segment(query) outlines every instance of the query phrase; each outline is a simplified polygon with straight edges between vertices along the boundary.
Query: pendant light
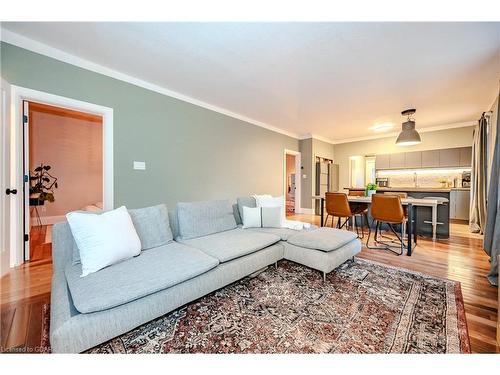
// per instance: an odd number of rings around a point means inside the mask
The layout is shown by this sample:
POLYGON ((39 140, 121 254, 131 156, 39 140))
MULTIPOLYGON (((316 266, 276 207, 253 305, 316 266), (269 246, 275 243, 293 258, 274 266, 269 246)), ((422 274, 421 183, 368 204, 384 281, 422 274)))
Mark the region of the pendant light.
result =
POLYGON ((403 146, 408 146, 415 145, 421 143, 421 139, 419 133, 415 129, 415 121, 412 116, 416 111, 416 109, 407 109, 400 113, 404 116, 407 116, 407 121, 402 124, 402 130, 398 137, 396 141, 396 145, 403 146))

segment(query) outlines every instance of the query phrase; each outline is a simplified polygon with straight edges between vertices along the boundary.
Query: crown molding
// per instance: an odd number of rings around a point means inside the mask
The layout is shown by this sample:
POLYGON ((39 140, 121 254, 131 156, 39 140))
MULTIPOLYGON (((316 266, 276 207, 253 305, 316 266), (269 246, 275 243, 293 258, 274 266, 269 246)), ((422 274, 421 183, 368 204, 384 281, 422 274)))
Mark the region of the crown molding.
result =
POLYGON ((306 134, 301 135, 297 138, 300 140, 310 139, 314 139, 322 141, 327 143, 334 144, 335 142, 335 141, 328 138, 324 137, 314 134, 310 133, 306 133, 306 134))
MULTIPOLYGON (((225 115, 268 130, 300 140, 313 138, 331 144, 339 144, 384 138, 395 137, 400 133, 398 132, 389 133, 342 139, 331 139, 311 133, 301 134, 288 131, 267 123, 250 118, 246 116, 183 94, 138 78, 120 72, 55 48, 0 27, 0 40, 19 47, 90 71, 122 81, 167 96, 225 115)), ((417 129, 421 133, 476 125, 476 121, 469 121, 467 122, 455 123, 417 129)))
POLYGON ((297 134, 266 123, 206 102, 152 83, 120 72, 110 68, 76 56, 13 32, 2 27, 0 30, 0 40, 13 45, 78 67, 128 83, 170 97, 234 118, 262 128, 294 138, 299 140, 299 135, 297 134))
MULTIPOLYGON (((439 125, 435 126, 416 129, 419 133, 424 133, 437 131, 456 128, 460 128, 472 126, 476 125, 478 121, 467 121, 465 122, 454 123, 439 125)), ((339 144, 370 140, 385 138, 397 137, 400 132, 391 132, 382 134, 359 137, 336 140, 334 140, 330 143, 339 144)))

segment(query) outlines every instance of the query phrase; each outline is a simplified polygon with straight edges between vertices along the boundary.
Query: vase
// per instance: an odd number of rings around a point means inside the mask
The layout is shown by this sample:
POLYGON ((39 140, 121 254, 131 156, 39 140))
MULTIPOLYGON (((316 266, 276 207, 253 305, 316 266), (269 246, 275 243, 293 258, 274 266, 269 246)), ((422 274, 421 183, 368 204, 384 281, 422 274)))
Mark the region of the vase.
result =
POLYGON ((371 197, 372 195, 376 193, 376 190, 368 190, 367 193, 367 197, 371 197))

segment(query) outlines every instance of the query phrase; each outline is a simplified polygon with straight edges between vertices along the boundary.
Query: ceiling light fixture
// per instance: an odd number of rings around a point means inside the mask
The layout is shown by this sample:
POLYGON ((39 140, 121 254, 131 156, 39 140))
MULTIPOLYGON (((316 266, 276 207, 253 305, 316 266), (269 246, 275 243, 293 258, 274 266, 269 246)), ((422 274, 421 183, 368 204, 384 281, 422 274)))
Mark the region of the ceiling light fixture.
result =
POLYGON ((407 116, 407 121, 402 124, 402 130, 398 137, 396 141, 396 145, 403 146, 408 146, 415 145, 421 143, 421 139, 419 133, 415 129, 415 121, 412 116, 416 111, 416 109, 407 109, 400 113, 404 116, 407 116))
POLYGON ((375 124, 374 126, 370 127, 371 130, 377 132, 382 132, 387 131, 393 128, 394 126, 394 124, 387 122, 388 123, 375 124))

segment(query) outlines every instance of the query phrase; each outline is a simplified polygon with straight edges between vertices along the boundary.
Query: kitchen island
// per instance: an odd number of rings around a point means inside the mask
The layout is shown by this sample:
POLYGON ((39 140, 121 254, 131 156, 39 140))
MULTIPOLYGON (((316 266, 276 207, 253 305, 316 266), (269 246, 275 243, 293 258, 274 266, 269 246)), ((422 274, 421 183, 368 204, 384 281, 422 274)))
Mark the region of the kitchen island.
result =
MULTIPOLYGON (((390 188, 389 187, 376 189, 378 193, 391 192, 403 192, 408 194, 408 197, 417 198, 428 198, 433 197, 445 199, 446 203, 438 205, 437 214, 437 239, 445 239, 449 238, 450 208, 450 202, 452 205, 452 211, 455 212, 455 201, 451 198, 458 192, 468 192, 469 188, 436 188, 414 187, 404 187, 390 188)), ((426 237, 432 237, 432 210, 428 207, 419 207, 415 209, 416 234, 426 237)), ((345 188, 345 190, 352 191, 364 191, 364 188, 345 188)))

